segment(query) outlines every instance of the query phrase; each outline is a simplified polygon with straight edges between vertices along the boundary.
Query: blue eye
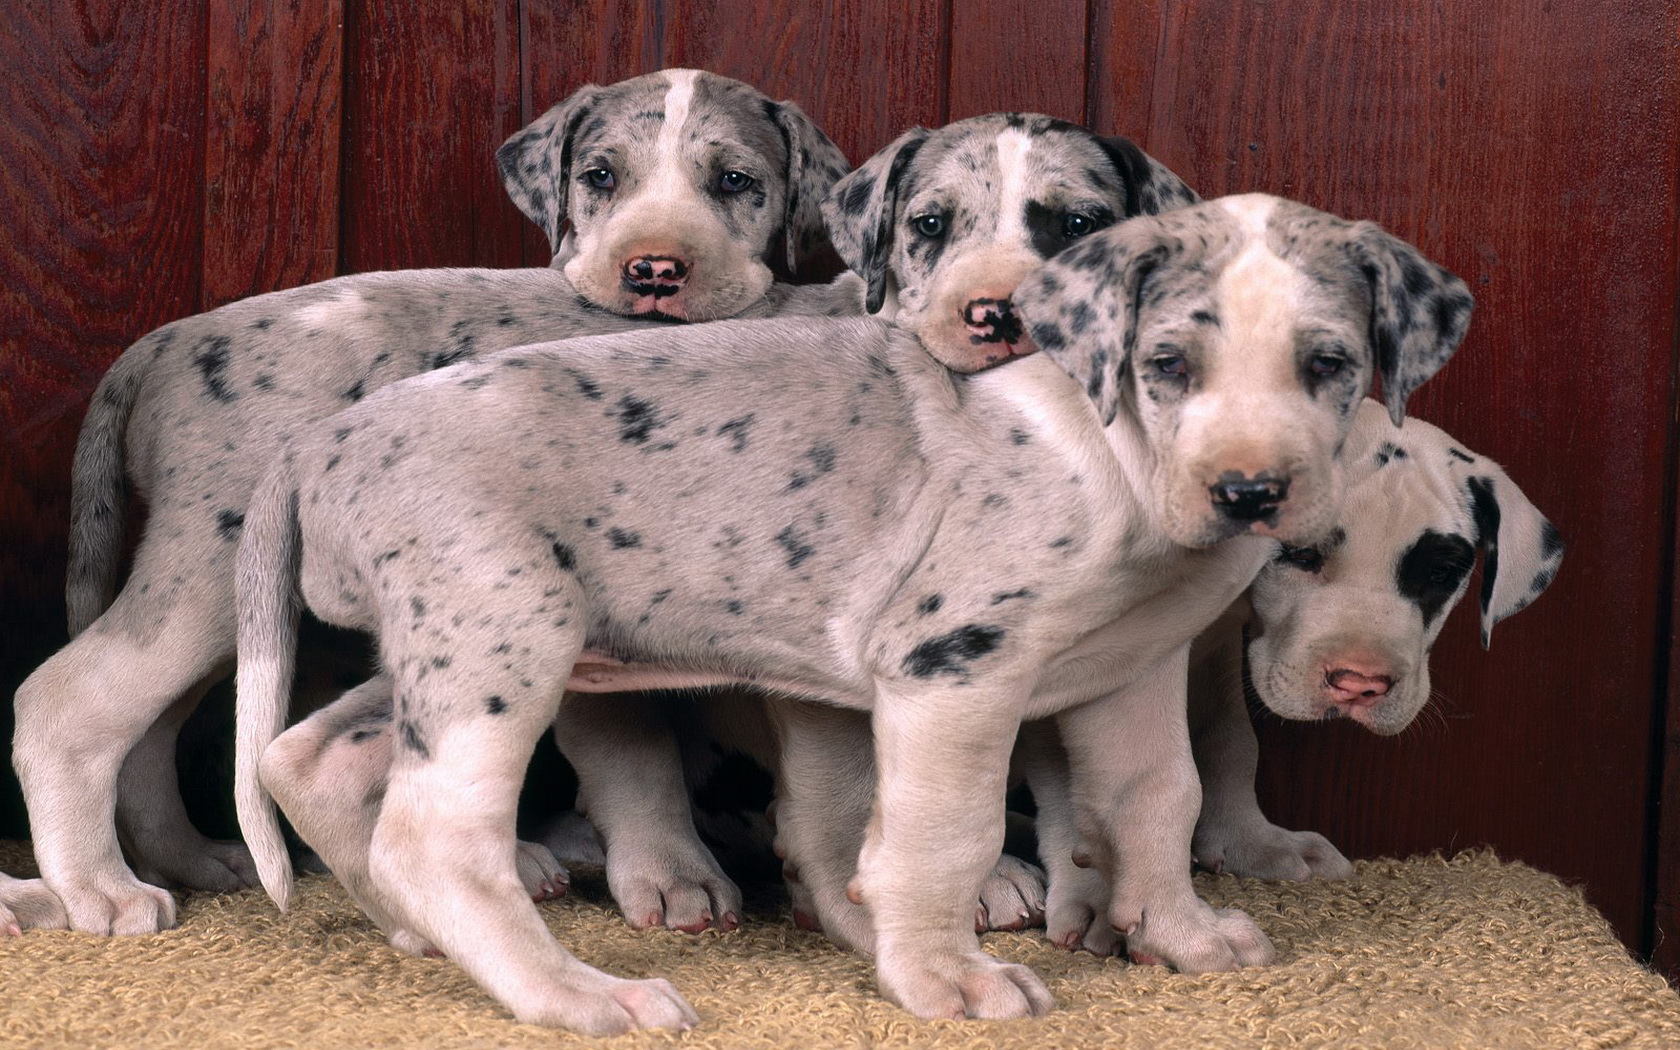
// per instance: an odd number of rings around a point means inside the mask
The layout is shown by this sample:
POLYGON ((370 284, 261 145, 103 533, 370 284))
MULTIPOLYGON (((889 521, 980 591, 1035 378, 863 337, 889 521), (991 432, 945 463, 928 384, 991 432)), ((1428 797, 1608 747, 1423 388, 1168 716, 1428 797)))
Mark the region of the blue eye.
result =
POLYGON ((607 190, 613 189, 616 184, 615 176, 611 170, 603 167, 587 169, 583 174, 588 184, 598 189, 607 190))
POLYGON ((1160 374, 1172 377, 1179 378, 1187 376, 1189 371, 1188 362, 1182 354, 1170 353, 1157 354, 1150 362, 1160 374))
POLYGON ((1346 358, 1331 354, 1317 354, 1309 362, 1309 368, 1315 376, 1324 377, 1330 377, 1339 374, 1345 367, 1347 363, 1346 358))
POLYGON ((719 188, 726 193, 734 194, 742 192, 754 184, 754 179, 746 173, 736 170, 731 170, 723 173, 719 179, 719 188))
POLYGON ((943 217, 938 214, 928 214, 912 220, 912 227, 920 235, 927 238, 936 238, 942 236, 946 229, 943 217))

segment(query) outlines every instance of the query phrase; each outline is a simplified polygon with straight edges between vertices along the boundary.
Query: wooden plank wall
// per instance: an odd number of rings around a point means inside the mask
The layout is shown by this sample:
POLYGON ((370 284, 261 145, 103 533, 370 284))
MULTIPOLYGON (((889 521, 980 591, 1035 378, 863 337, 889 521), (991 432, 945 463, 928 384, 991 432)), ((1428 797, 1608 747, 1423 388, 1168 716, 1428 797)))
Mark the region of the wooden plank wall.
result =
MULTIPOLYGON (((1261 189, 1383 223, 1471 281, 1480 305, 1466 348, 1414 407, 1509 469, 1571 541, 1562 578, 1534 608, 1499 629, 1493 651, 1481 653, 1468 607, 1455 614, 1437 651, 1435 712, 1401 739, 1375 740, 1343 727, 1265 724, 1264 795, 1280 820, 1324 831, 1355 856, 1489 845, 1578 882, 1634 948, 1680 963, 1680 672, 1674 661, 1676 253, 1680 134, 1680 0, 1301 0, 1288 4, 1202 0, 222 0, 139 5, 118 0, 14 0, 0 26, 0 157, 0 432, 0 689, 7 693, 62 637, 62 583, 69 455, 86 399, 104 366, 132 339, 164 321, 251 294, 359 270, 434 265, 541 265, 547 245, 503 197, 490 155, 507 135, 574 88, 675 64, 712 68, 801 103, 857 161, 905 128, 1002 108, 1039 110, 1133 136, 1207 195, 1261 189)), ((14 783, 0 777, 0 835, 22 831, 14 783)))

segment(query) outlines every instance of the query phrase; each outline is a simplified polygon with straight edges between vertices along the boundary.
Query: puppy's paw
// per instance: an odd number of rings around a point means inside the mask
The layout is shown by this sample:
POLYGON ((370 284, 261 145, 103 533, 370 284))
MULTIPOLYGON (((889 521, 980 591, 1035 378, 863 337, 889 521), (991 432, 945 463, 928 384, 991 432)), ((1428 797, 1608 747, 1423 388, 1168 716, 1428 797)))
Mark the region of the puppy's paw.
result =
POLYGON ((65 911, 69 927, 80 932, 120 936, 149 934, 172 928, 176 922, 176 902, 168 891, 133 878, 113 876, 105 879, 59 886, 56 891, 65 911))
POLYGON ((20 935, 23 930, 38 929, 67 929, 68 916, 60 899, 40 879, 16 880, 0 875, 0 937, 20 935))
POLYGON ((638 862, 627 862, 619 851, 608 857, 608 876, 613 895, 630 925, 639 929, 661 925, 693 934, 711 927, 728 932, 739 927, 742 905, 740 889, 725 875, 710 854, 696 841, 691 850, 671 849, 638 862))
POLYGON ((1045 1015, 1055 1002, 1040 978, 1025 966, 1003 962, 976 949, 958 954, 936 955, 918 953, 900 958, 883 955, 877 969, 882 994, 922 1019, 1009 1019, 1045 1015))
POLYGON ((136 871, 140 878, 150 883, 199 891, 226 893, 260 885, 253 860, 243 844, 230 841, 215 841, 195 835, 194 840, 160 845, 156 843, 136 861, 136 871))
POLYGON ((1045 917, 1046 877, 1041 868, 1004 853, 983 883, 976 915, 976 933, 992 930, 1019 930, 1042 923, 1045 917))
POLYGON ((1198 899, 1189 907, 1179 909, 1146 907, 1126 915, 1119 913, 1110 916, 1113 923, 1125 936, 1127 954, 1137 963, 1168 965, 1182 973, 1223 972, 1272 962, 1276 952, 1268 938, 1247 915, 1234 909, 1213 909, 1198 899))
POLYGON ((534 901, 540 902, 556 899, 565 895, 569 888, 569 873, 545 845, 520 840, 516 844, 516 866, 521 884, 534 901))
POLYGON ((1301 881, 1317 878, 1342 879, 1352 876, 1353 865, 1324 836, 1308 831, 1291 831, 1265 821, 1229 826, 1198 827, 1193 846, 1193 853, 1198 864, 1210 870, 1252 877, 1301 881))
POLYGON ((1047 940, 1068 951, 1087 951, 1099 956, 1118 954, 1122 940, 1109 924, 1107 917, 1109 890, 1107 879, 1096 870, 1070 868, 1052 878, 1048 888, 1045 915, 1047 940))

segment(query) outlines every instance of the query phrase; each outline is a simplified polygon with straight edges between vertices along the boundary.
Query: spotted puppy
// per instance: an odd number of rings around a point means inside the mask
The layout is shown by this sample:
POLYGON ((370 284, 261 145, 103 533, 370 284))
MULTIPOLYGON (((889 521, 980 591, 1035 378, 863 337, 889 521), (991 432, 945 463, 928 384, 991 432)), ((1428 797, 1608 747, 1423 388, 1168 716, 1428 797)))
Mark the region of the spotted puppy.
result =
MULTIPOLYGON (((513 818, 523 768, 585 646, 702 675, 721 673, 871 713, 880 778, 855 885, 871 916, 879 986, 918 1017, 1010 1017, 1045 1012, 1052 1001, 1036 975, 979 950, 972 905, 1001 848, 1008 759, 1022 720, 1054 716, 1068 748, 1080 832, 1113 880, 1109 916, 1138 949, 1189 972, 1267 962, 1272 948, 1252 921, 1197 900, 1188 875, 1197 797, 1184 703, 1190 641, 1246 589, 1277 541, 1311 544, 1335 527, 1343 485, 1336 454, 1376 371, 1394 415, 1459 344, 1471 305, 1462 283, 1379 229, 1253 195, 1129 221, 1091 236, 1030 276, 1013 296, 1041 353, 965 378, 943 367, 904 329, 868 319, 729 322, 523 348, 396 385, 297 437, 253 497, 239 554, 239 816, 255 842, 278 834, 254 761, 283 726, 301 598, 327 622, 374 631, 396 690, 396 747, 368 867, 385 929, 439 948, 520 1019, 593 1032, 693 1024, 695 1014, 667 983, 621 981, 586 966, 555 943, 516 875, 513 818)), ((263 869, 264 886, 285 901, 280 871, 263 869)))
MULTIPOLYGON (((1161 211, 1197 199, 1181 180, 1125 139, 1099 137, 1076 125, 1033 114, 994 114, 907 132, 835 185, 822 205, 834 243, 855 273, 855 312, 868 308, 915 335, 939 361, 965 373, 1032 349, 1008 298, 1020 276, 1052 254, 1128 215, 1161 211), (991 321, 971 320, 982 304, 991 321)), ((698 714, 650 697, 618 697, 606 704, 581 699, 561 706, 555 737, 579 773, 579 798, 604 843, 608 885, 630 923, 689 930, 736 925, 741 894, 696 833, 688 802, 688 783, 703 778, 710 749, 679 745, 672 723, 705 722, 710 736, 776 770, 780 751, 759 698, 735 696, 713 700, 698 714)), ((388 763, 389 696, 365 690, 287 730, 263 756, 263 781, 357 899, 388 763)), ((1043 874, 1011 857, 1001 857, 979 894, 982 925, 1013 928, 1042 913, 1043 874)), ((620 689, 655 688, 663 678, 614 670, 620 689)), ((833 464, 821 455, 807 463, 801 484, 820 478, 833 464)), ((545 836, 564 855, 588 857, 567 837, 545 836)), ((841 897, 857 852, 854 844, 838 886, 823 884, 841 897)), ((745 417, 728 431, 746 449, 750 423, 745 417)), ((816 914, 804 901, 807 885, 793 884, 801 918, 816 914)), ((599 849, 586 825, 587 849, 599 849)), ((745 615, 728 604, 726 615, 745 615)))
MULTIPOLYGON (((848 165, 829 139, 791 103, 775 103, 740 82, 692 70, 669 70, 606 87, 585 87, 506 142, 497 156, 511 195, 556 243, 556 270, 437 270, 363 274, 245 300, 159 328, 123 353, 96 390, 74 460, 69 600, 72 642, 34 673, 17 692, 14 750, 43 877, 63 900, 72 927, 92 933, 146 933, 173 923, 170 894, 136 879, 117 844, 120 823, 142 869, 188 887, 226 890, 255 878, 242 846, 207 842, 189 823, 176 788, 173 755, 177 730, 208 685, 228 672, 233 658, 232 556, 249 496, 269 451, 295 430, 365 397, 387 383, 495 349, 573 335, 789 309, 787 285, 771 285, 770 260, 796 264, 824 240, 818 202, 848 165), (149 515, 128 578, 113 600, 122 545, 125 482, 146 500, 149 515)), ((819 313, 825 295, 858 296, 819 287, 799 301, 819 313)))
MULTIPOLYGON (((1266 878, 1346 877, 1353 867, 1329 841, 1313 832, 1285 830, 1269 821, 1259 808, 1254 787, 1259 750, 1243 693, 1245 654, 1250 682, 1269 710, 1290 719, 1351 718, 1386 736, 1409 725, 1431 696, 1428 655, 1450 611, 1465 594, 1478 549, 1484 557, 1479 609, 1485 645, 1495 624, 1528 606, 1554 579, 1565 551, 1561 536, 1498 464, 1416 417, 1396 428, 1381 405, 1365 400, 1343 450, 1349 486, 1338 527, 1318 544, 1283 548, 1259 574, 1246 595, 1197 640, 1191 655, 1190 720, 1194 754, 1204 794, 1192 848, 1198 863, 1213 869, 1266 878)), ((1102 919, 1107 892, 1101 877, 1072 865, 1073 837, 1055 827, 1058 800, 1040 802, 1039 830, 1050 880, 1046 930, 1053 942, 1107 954, 1120 940, 1102 919)))

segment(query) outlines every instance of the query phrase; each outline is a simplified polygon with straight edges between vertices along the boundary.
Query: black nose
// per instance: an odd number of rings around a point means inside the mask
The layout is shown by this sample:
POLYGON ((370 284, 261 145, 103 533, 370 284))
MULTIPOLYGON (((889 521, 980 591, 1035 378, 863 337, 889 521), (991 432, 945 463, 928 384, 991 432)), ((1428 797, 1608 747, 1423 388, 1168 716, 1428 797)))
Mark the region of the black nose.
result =
POLYGON ((1262 474, 1253 478, 1234 472, 1226 472, 1209 490, 1214 505, 1225 516, 1234 520, 1249 522, 1260 520, 1274 513, 1280 503, 1287 498, 1289 479, 1272 477, 1262 474))

